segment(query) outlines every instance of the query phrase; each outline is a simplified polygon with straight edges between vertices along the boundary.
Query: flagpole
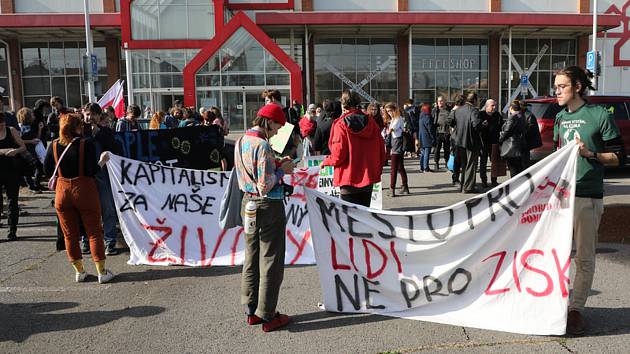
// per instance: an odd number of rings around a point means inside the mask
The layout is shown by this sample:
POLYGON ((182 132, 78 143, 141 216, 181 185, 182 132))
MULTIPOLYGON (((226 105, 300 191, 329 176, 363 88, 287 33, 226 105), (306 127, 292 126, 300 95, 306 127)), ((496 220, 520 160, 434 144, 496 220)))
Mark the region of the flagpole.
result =
POLYGON ((86 76, 87 80, 87 94, 89 102, 93 103, 96 102, 94 80, 94 76, 92 72, 92 64, 93 43, 90 25, 89 8, 89 0, 84 0, 84 6, 85 28, 86 50, 86 61, 91 64, 83 68, 89 70, 86 76))

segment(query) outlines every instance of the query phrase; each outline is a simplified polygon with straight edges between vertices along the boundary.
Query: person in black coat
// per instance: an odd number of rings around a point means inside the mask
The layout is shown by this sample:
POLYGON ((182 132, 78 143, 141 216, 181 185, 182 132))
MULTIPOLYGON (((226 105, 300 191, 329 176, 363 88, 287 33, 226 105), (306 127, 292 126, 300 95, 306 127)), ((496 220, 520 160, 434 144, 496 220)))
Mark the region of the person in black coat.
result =
MULTIPOLYGON (((496 109, 496 101, 492 99, 488 99, 485 104, 483 109, 479 112, 479 117, 481 121, 481 136, 480 169, 480 176, 483 187, 488 187, 487 170, 487 163, 492 151, 492 144, 498 144, 499 138, 499 134, 503 121, 501 114, 496 109)), ((491 176, 491 182, 493 186, 498 185, 497 178, 496 176, 491 176)))
POLYGON ((317 126, 313 140, 313 149, 315 155, 330 155, 330 150, 328 144, 330 136, 332 125, 335 119, 339 117, 341 113, 341 107, 339 101, 330 101, 326 100, 323 105, 323 111, 321 117, 318 118, 317 122, 317 126))
POLYGON ((507 148, 506 146, 502 146, 502 156, 506 161, 510 174, 511 178, 522 172, 526 167, 525 164, 525 156, 528 151, 526 137, 527 129, 527 125, 520 101, 514 101, 510 106, 508 118, 502 127, 499 138, 499 142, 501 145, 508 144, 512 144, 514 153, 509 156, 505 156, 504 152, 507 148))

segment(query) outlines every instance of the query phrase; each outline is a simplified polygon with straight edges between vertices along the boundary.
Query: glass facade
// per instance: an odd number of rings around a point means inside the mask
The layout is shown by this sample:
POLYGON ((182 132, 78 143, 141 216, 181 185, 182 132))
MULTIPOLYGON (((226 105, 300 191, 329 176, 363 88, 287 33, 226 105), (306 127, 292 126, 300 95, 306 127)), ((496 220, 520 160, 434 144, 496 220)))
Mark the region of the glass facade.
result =
MULTIPOLYGON (((522 69, 526 71, 534 62, 539 52, 547 45, 548 48, 530 77, 529 75, 529 80, 539 96, 553 96, 552 88, 554 78, 553 73, 567 66, 576 65, 577 61, 576 53, 577 42, 573 39, 536 39, 512 38, 512 52, 513 56, 522 69)), ((508 62, 509 58, 502 46, 509 46, 508 39, 503 39, 501 51, 501 97, 502 105, 506 104, 513 93, 520 84, 520 75, 513 65, 511 76, 508 71, 508 62), (508 81, 511 77, 511 82, 512 92, 508 92, 508 81)), ((528 91, 527 98, 531 98, 531 94, 528 91)))
POLYGON ((132 38, 136 40, 194 39, 211 39, 215 34, 214 21, 214 6, 212 0, 134 0, 131 5, 131 16, 132 38))
POLYGON ((422 102, 431 103, 436 101, 437 97, 442 96, 448 101, 454 101, 456 95, 471 91, 477 92, 480 97, 484 98, 488 96, 488 39, 462 38, 418 38, 414 35, 412 39, 412 60, 411 65, 412 79, 410 84, 414 101, 418 103, 422 102))
POLYGON ((381 101, 398 101, 397 80, 397 69, 396 40, 392 38, 316 38, 314 46, 315 85, 315 102, 321 102, 325 99, 338 99, 345 88, 360 89, 358 91, 366 103, 374 100, 381 101))
POLYGON ((0 96, 4 103, 4 110, 9 110, 9 97, 11 89, 12 89, 9 84, 9 71, 8 54, 8 50, 5 44, 0 42, 0 87, 4 88, 4 92, 0 96))
POLYGON ((168 98, 177 95, 177 99, 183 98, 183 69, 187 64, 200 50, 172 49, 174 50, 131 50, 132 72, 132 83, 134 94, 134 102, 141 107, 153 107, 154 110, 166 110, 170 107, 168 98))
POLYGON ((251 34, 241 27, 232 36, 208 61, 198 72, 196 76, 197 98, 197 105, 207 107, 216 106, 221 107, 225 117, 229 120, 231 129, 237 131, 243 130, 249 127, 257 109, 263 104, 260 94, 264 88, 276 88, 288 96, 289 92, 290 76, 288 72, 274 57, 269 54, 251 34))
MULTIPOLYGON (((21 56, 24 102, 25 106, 32 107, 37 99, 49 99, 53 96, 59 96, 64 99, 68 107, 79 107, 88 102, 86 86, 83 77, 82 57, 86 51, 84 42, 70 41, 62 42, 21 42, 21 56)), ((98 69, 98 78, 95 84, 95 94, 100 97, 107 89, 106 51, 104 44, 99 42, 94 42, 94 53, 97 57, 98 69)))

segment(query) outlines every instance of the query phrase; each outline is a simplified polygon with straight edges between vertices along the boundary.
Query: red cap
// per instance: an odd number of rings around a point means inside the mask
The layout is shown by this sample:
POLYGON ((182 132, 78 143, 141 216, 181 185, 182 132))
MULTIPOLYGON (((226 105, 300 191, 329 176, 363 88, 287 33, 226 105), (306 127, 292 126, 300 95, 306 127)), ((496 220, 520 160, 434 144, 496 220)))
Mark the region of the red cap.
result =
POLYGON ((286 122, 286 118, 284 113, 282 109, 278 104, 274 103, 270 103, 265 105, 258 111, 257 116, 262 117, 268 118, 275 122, 280 124, 283 126, 286 122))

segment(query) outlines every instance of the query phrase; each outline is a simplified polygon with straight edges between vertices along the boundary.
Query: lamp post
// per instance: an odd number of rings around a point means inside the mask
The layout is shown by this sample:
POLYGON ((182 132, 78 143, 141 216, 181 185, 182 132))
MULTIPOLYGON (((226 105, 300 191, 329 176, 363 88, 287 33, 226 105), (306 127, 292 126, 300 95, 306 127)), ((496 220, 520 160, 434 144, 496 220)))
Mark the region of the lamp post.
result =
POLYGON ((86 78, 88 99, 89 102, 96 102, 94 82, 95 80, 94 73, 95 75, 94 69, 96 66, 95 59, 93 56, 93 42, 91 30, 90 26, 89 7, 89 0, 84 0, 85 33, 86 45, 86 51, 84 59, 84 70, 87 71, 84 76, 86 78))

